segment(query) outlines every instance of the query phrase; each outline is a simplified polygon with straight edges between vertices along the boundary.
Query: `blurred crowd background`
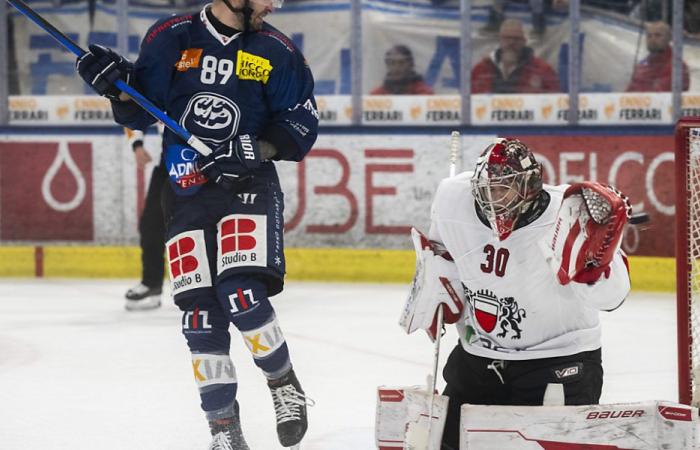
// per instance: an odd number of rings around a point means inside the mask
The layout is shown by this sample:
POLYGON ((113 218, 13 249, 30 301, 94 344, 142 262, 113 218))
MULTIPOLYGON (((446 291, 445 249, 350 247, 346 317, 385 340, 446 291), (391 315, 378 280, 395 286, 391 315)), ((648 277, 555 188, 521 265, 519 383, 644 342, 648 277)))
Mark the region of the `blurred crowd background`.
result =
MULTIPOLYGON (((288 34, 305 54, 316 76, 316 94, 320 96, 401 95, 459 95, 467 99, 469 94, 617 93, 626 92, 700 92, 700 0, 286 0, 284 8, 269 16, 268 21, 288 34), (674 5, 681 5, 683 10, 674 11, 674 5)), ((135 59, 142 36, 155 19, 175 13, 199 11, 204 2, 191 0, 47 0, 28 3, 82 45, 97 43, 113 47, 135 59)), ((6 12, 8 39, 7 58, 0 63, 7 65, 9 95, 74 95, 91 93, 74 73, 74 58, 37 27, 8 6, 6 12)))

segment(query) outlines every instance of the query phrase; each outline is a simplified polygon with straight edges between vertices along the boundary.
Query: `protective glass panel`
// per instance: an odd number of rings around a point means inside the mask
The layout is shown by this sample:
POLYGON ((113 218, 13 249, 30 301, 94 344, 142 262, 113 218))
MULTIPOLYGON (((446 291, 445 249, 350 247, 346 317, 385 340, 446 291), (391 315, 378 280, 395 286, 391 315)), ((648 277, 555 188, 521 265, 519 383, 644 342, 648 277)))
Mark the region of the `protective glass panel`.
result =
POLYGON ((458 94, 459 58, 459 8, 456 2, 427 2, 419 0, 410 0, 401 2, 376 1, 363 3, 363 87, 365 94, 378 95, 415 95, 458 94))
POLYGON ((274 11, 266 20, 287 35, 303 53, 313 72, 315 81, 315 95, 320 97, 331 95, 350 95, 351 85, 350 45, 351 24, 350 2, 324 3, 305 0, 287 0, 282 8, 274 11))
POLYGON ((472 54, 472 93, 506 94, 549 93, 560 92, 560 81, 558 73, 560 58, 560 46, 566 39, 566 28, 563 24, 562 15, 558 10, 547 2, 532 0, 526 3, 497 0, 490 5, 473 7, 473 15, 476 20, 474 27, 472 54))
MULTIPOLYGON (((9 69, 10 93, 16 95, 57 95, 80 94, 89 92, 89 88, 76 74, 74 69, 76 56, 64 48, 45 31, 25 17, 13 8, 8 6, 10 32, 9 43, 9 69)), ((114 4, 101 1, 92 2, 63 0, 57 0, 44 5, 32 3, 33 7, 50 23, 82 47, 86 48, 88 43, 98 43, 103 45, 116 46, 116 25, 114 4)))

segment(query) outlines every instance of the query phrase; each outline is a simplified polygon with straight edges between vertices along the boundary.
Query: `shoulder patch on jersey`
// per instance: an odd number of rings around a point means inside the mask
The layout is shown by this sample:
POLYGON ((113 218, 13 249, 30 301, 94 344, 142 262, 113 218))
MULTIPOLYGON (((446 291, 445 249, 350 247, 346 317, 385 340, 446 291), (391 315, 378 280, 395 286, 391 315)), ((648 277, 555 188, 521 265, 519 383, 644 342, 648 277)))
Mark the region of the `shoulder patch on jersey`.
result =
POLYGON ((175 64, 176 69, 180 72, 184 72, 192 68, 198 68, 200 61, 202 55, 203 49, 199 48, 189 48, 181 52, 181 57, 179 61, 175 64))
POLYGON ((238 78, 242 80, 248 80, 259 81, 265 84, 268 82, 273 67, 268 59, 246 52, 242 50, 238 50, 237 55, 236 70, 235 72, 238 78))
POLYGON ((277 41, 283 45, 290 53, 295 53, 295 48, 293 44, 289 38, 280 32, 273 29, 265 29, 258 32, 259 35, 266 36, 271 38, 277 41))
POLYGON ((145 43, 150 43, 161 33, 168 30, 172 30, 183 25, 192 23, 192 15, 184 15, 182 16, 175 16, 168 19, 161 23, 158 23, 152 27, 145 39, 145 43))

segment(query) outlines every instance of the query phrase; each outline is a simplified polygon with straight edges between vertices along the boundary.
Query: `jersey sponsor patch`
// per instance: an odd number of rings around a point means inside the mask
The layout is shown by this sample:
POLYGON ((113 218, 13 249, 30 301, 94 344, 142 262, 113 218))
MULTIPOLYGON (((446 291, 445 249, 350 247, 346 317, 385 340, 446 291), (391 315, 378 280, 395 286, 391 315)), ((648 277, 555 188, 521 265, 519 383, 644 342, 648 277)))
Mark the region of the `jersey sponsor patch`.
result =
POLYGON ((180 125, 205 142, 217 146, 233 138, 238 131, 241 114, 240 109, 237 104, 226 97, 212 92, 203 92, 192 97, 188 103, 179 121, 180 125))
POLYGON ((228 299, 231 307, 230 312, 234 315, 245 313, 254 309, 258 306, 259 302, 255 299, 253 289, 244 289, 238 288, 234 294, 229 294, 228 299))
POLYGON ((165 163, 172 186, 176 194, 181 195, 191 195, 197 192, 202 185, 208 180, 197 168, 197 160, 199 155, 196 150, 189 147, 178 144, 168 146, 165 150, 165 163))
POLYGON ((241 50, 237 51, 236 73, 237 77, 242 80, 248 80, 259 81, 265 84, 268 82, 270 74, 273 68, 269 60, 259 56, 241 50))
POLYGON ((230 384, 237 383, 236 371, 232 361, 228 355, 206 354, 196 354, 192 353, 192 364, 195 380, 199 388, 215 384, 230 384))
POLYGON ((240 214, 224 216, 218 224, 218 242, 217 275, 231 268, 251 266, 267 267, 267 219, 266 215, 240 214))
POLYGON ((186 311, 183 315, 182 329, 184 334, 207 334, 212 332, 212 326, 209 322, 209 311, 201 309, 198 307, 191 311, 186 311))
POLYGON ((176 70, 180 72, 184 72, 192 68, 199 68, 200 64, 200 60, 202 55, 203 49, 199 48, 191 48, 182 51, 180 60, 175 64, 176 70))
POLYGON ((206 249, 203 230, 194 230, 178 234, 167 242, 166 246, 168 257, 168 265, 173 296, 194 289, 212 286, 210 271, 206 253, 206 249))
POLYGON ((186 15, 182 16, 174 17, 170 19, 156 27, 152 28, 148 34, 145 39, 146 43, 150 44, 158 35, 164 31, 169 30, 175 29, 180 26, 184 24, 192 24, 192 15, 186 15))
POLYGON ((252 330, 242 332, 243 337, 246 345, 254 357, 258 359, 263 358, 271 354, 282 346, 285 341, 282 331, 275 317, 273 320, 259 328, 252 330))

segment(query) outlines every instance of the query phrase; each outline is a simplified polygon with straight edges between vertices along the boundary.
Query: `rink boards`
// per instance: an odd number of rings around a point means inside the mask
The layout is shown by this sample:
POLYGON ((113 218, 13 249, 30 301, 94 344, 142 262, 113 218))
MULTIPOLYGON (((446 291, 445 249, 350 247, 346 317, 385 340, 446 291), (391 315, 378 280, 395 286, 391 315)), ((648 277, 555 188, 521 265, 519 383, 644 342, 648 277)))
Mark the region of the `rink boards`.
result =
MULTIPOLYGON (((408 235, 411 225, 424 230, 428 228, 430 203, 438 183, 448 172, 449 128, 339 128, 323 128, 315 147, 302 163, 278 163, 285 199, 285 236, 289 278, 380 281, 409 281, 414 263, 408 235)), ((137 224, 152 166, 139 172, 121 129, 117 128, 10 128, 0 134, 0 276, 69 276, 137 277, 139 263, 137 224)), ((672 290, 674 213, 673 174, 673 141, 671 127, 580 129, 561 128, 472 128, 462 130, 462 166, 469 168, 482 148, 496 136, 517 136, 533 147, 544 168, 545 182, 556 184, 591 179, 614 184, 629 195, 636 210, 648 212, 652 221, 640 227, 630 227, 622 245, 632 257, 634 287, 643 290, 672 290)), ((160 144, 157 134, 148 133, 145 145, 156 158, 160 144)))

